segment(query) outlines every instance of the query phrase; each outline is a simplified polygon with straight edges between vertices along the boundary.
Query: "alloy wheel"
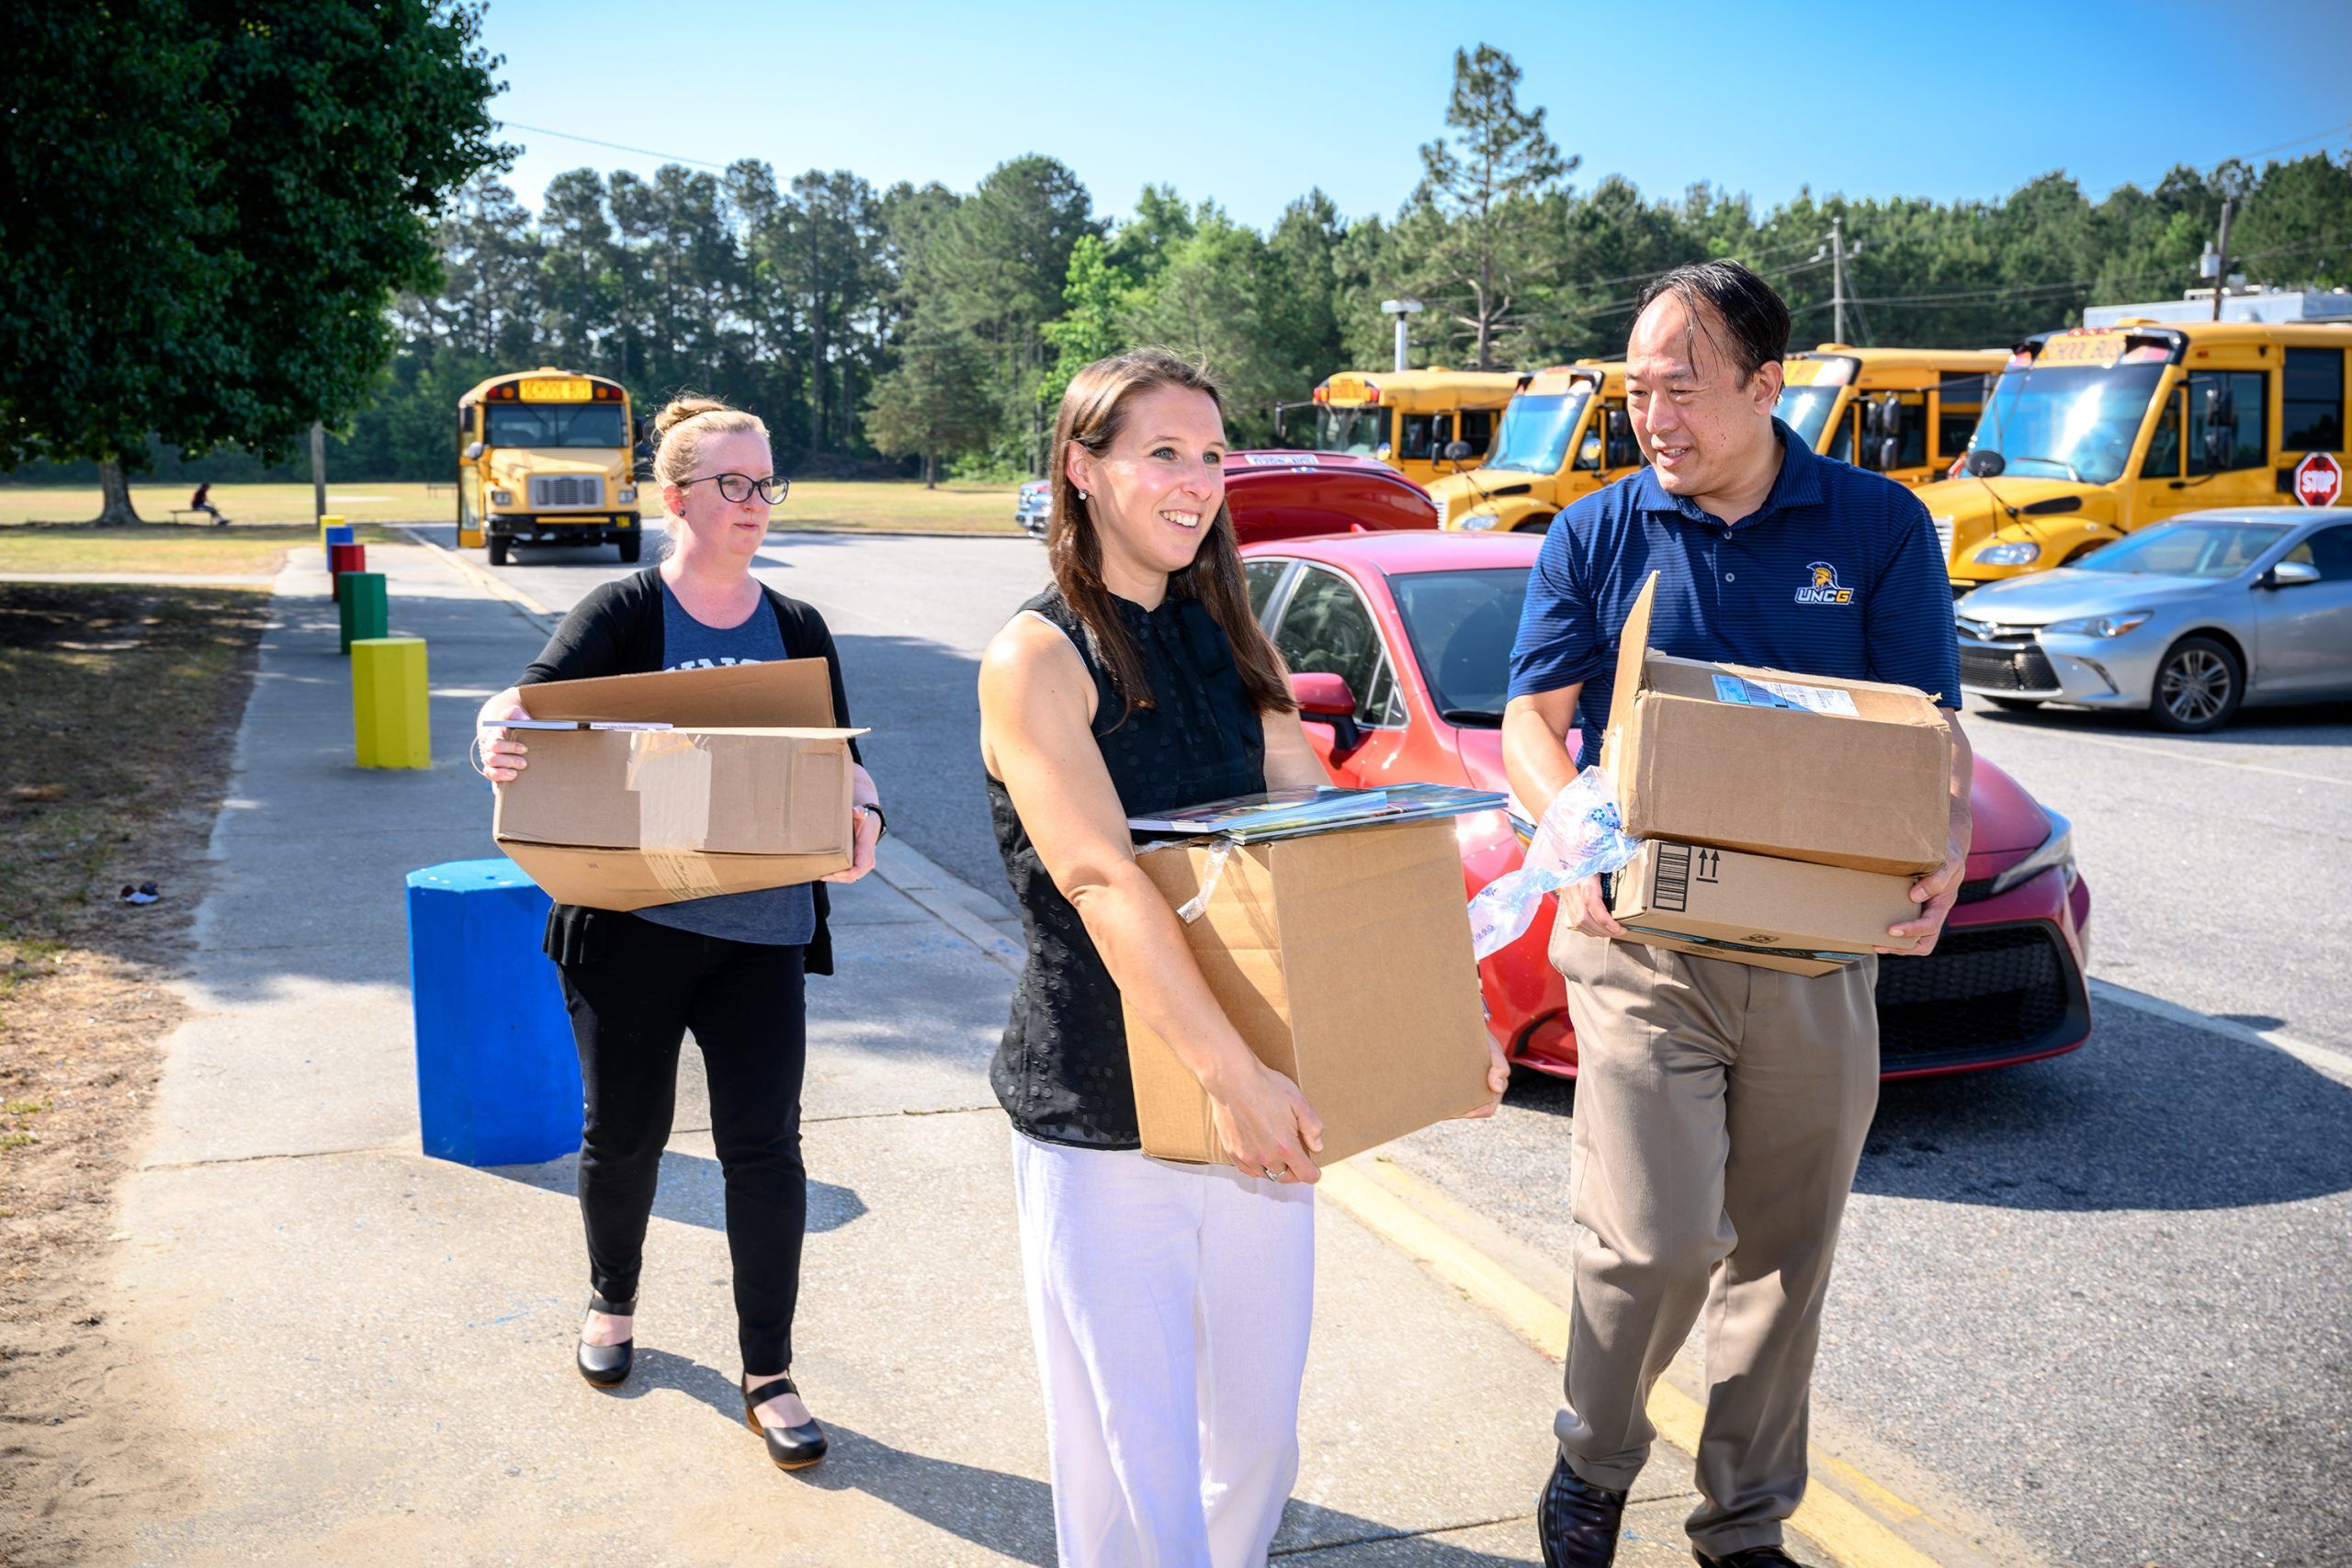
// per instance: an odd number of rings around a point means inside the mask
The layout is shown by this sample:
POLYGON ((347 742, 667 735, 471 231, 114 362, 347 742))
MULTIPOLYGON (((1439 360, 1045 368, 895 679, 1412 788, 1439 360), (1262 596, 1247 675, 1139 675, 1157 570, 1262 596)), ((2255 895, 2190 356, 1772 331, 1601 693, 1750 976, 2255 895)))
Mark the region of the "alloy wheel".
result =
POLYGON ((2201 728, 2215 721, 2229 705, 2235 679, 2233 671, 2215 649, 2194 646, 2182 649, 2166 663, 2158 679, 2158 697, 2171 716, 2185 728, 2201 728))

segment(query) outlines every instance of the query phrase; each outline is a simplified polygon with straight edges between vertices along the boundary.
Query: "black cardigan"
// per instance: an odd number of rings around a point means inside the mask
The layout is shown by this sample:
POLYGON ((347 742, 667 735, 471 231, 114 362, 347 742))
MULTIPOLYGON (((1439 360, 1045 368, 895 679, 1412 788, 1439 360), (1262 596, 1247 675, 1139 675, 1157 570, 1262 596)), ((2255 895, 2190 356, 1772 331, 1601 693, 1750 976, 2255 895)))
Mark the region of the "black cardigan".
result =
MULTIPOLYGON (((657 566, 597 586, 569 613, 516 684, 659 671, 663 668, 664 620, 657 566)), ((839 659, 829 629, 817 610, 762 584, 789 658, 823 658, 828 666, 835 726, 851 726, 839 659)), ((615 940, 627 940, 621 923, 634 919, 620 912, 559 904, 550 910, 545 939, 545 952, 559 963, 586 962, 602 954, 615 940)), ((827 976, 834 972, 826 884, 811 884, 816 926, 806 950, 806 971, 827 976)), ((854 739, 849 745, 854 760, 859 753, 854 739)))

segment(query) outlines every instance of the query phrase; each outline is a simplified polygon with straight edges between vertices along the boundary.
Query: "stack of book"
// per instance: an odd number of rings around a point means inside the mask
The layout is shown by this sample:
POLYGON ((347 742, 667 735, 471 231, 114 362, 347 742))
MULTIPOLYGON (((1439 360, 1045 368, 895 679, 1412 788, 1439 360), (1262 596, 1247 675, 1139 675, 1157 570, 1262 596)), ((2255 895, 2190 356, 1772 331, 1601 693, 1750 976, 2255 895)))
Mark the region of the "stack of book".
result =
POLYGON ((1503 794, 1414 782, 1374 790, 1326 786, 1272 791, 1214 801, 1171 812, 1129 818, 1127 826, 1136 834, 1157 837, 1222 836, 1238 843, 1256 843, 1367 826, 1385 825, 1501 809, 1508 805, 1503 794))

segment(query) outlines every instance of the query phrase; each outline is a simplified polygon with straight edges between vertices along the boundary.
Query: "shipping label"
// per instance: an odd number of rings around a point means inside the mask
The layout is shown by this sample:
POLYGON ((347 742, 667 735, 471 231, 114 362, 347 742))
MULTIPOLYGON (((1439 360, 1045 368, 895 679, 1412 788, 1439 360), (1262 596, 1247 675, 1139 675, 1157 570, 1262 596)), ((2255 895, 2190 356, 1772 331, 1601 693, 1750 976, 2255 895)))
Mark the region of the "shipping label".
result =
POLYGON ((1858 710, 1849 692, 1781 681, 1758 681, 1717 672, 1713 678, 1718 701, 1738 705, 1784 708, 1825 714, 1858 716, 1858 710))

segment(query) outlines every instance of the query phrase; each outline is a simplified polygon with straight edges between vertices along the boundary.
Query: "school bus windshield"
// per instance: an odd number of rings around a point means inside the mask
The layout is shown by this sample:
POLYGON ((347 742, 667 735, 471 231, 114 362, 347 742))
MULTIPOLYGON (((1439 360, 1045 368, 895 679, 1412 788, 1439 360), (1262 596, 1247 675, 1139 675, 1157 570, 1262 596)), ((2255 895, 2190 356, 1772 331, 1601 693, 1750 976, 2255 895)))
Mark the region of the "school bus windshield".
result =
POLYGON ((1384 406, 1341 407, 1326 404, 1317 407, 1314 450, 1357 456, 1374 456, 1379 446, 1388 443, 1388 410, 1384 406))
POLYGON ((1786 385, 1777 400, 1774 412, 1777 417, 1791 427, 1807 449, 1817 449, 1823 429, 1844 388, 1840 385, 1786 385))
POLYGON ((630 446, 624 407, 616 403, 487 403, 485 444, 492 447, 587 448, 614 449, 630 446))
POLYGON ((1569 392, 1548 394, 1520 393, 1507 407, 1492 453, 1484 462, 1487 468, 1551 474, 1563 468, 1566 446, 1578 423, 1590 395, 1590 387, 1580 385, 1569 392))
POLYGON ((2109 484, 2122 476, 2141 425, 2165 371, 2164 365, 2144 363, 2105 367, 2076 365, 2006 370, 2001 374, 1972 438, 1971 450, 1988 449, 2000 453, 2007 475, 2066 479, 2091 484, 2109 484))

